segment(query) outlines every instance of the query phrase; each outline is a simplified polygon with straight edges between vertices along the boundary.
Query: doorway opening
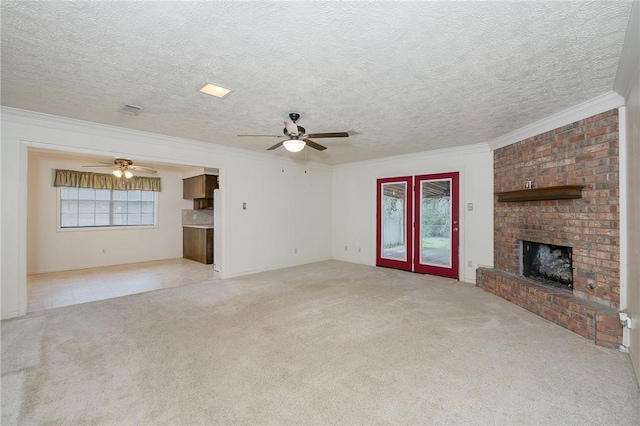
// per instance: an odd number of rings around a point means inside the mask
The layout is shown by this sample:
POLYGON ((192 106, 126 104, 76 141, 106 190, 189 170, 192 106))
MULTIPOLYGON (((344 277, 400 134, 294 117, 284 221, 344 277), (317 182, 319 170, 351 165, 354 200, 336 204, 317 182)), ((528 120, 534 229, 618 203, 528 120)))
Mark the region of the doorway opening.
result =
MULTIPOLYGON (((105 203, 103 198, 90 199, 85 195, 73 203, 63 204, 60 190, 53 187, 52 169, 83 170, 83 165, 92 164, 111 163, 108 153, 86 154, 69 150, 56 150, 25 145, 27 199, 25 213, 27 225, 24 279, 21 283, 21 305, 26 313, 115 297, 198 282, 190 276, 217 278, 222 275, 209 264, 208 269, 200 268, 201 264, 183 258, 182 220, 186 210, 193 207, 192 201, 183 199, 183 177, 206 168, 199 166, 145 161, 141 156, 136 158, 155 169, 162 180, 162 190, 157 193, 155 206, 159 218, 154 226, 100 227, 94 226, 71 228, 62 226, 62 212, 82 214, 84 220, 88 214, 108 213, 123 206, 105 203)), ((143 208, 132 198, 129 213, 141 213, 143 208)), ((222 230, 221 217, 220 213, 215 217, 217 230, 222 230)), ((221 250, 215 254, 221 259, 221 250)), ((223 262, 218 261, 219 270, 223 262)), ((215 205, 222 206, 221 200, 215 205)))

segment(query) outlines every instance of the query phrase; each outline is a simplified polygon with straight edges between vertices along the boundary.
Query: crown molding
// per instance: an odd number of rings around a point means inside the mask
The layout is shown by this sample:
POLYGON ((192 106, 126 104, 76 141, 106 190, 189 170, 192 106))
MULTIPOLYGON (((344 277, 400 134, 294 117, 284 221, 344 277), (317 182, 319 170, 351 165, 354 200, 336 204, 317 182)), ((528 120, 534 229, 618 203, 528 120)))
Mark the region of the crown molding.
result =
MULTIPOLYGON (((160 145, 170 148, 184 149, 219 155, 227 155, 246 158, 251 157, 267 161, 281 161, 285 160, 298 161, 287 157, 280 157, 265 153, 195 140, 164 135, 75 119, 37 112, 2 106, 0 110, 0 117, 2 122, 49 128, 58 130, 88 134, 99 137, 123 139, 138 143, 149 144, 156 146, 160 145)), ((331 168, 328 165, 307 160, 305 163, 320 168, 331 168)), ((46 144, 41 144, 36 141, 32 141, 41 148, 46 149, 46 144)))
POLYGON ((457 155, 464 155, 488 152, 492 151, 487 143, 478 143, 476 144, 459 146, 412 153, 385 157, 342 164, 332 166, 336 169, 357 167, 361 167, 398 161, 415 160, 420 157, 423 156, 430 161, 442 157, 457 155))
POLYGON ((597 97, 555 114, 494 139, 488 142, 492 151, 523 140, 577 121, 612 109, 624 106, 624 98, 616 92, 611 91, 597 97))
POLYGON ((640 1, 633 1, 631 11, 629 22, 625 36, 621 55, 614 84, 614 90, 627 100, 632 88, 632 87, 640 72, 640 1))
POLYGON ((169 146, 175 146, 179 144, 183 147, 186 145, 191 148, 199 149, 197 148, 209 149, 213 146, 217 148, 226 149, 225 147, 194 140, 180 138, 103 124, 26 110, 2 106, 1 110, 2 121, 26 125, 51 128, 58 130, 75 132, 110 138, 124 138, 138 142, 159 144, 169 146))

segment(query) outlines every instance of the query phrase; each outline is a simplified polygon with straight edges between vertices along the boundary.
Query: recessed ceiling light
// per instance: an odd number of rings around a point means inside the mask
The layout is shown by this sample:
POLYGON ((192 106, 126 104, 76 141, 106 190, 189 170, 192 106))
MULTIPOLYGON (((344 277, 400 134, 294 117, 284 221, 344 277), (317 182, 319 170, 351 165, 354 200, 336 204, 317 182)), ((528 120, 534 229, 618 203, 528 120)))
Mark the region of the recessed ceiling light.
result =
POLYGON ((211 83, 206 83, 201 87, 199 89, 200 92, 214 96, 222 99, 226 97, 234 91, 211 83))

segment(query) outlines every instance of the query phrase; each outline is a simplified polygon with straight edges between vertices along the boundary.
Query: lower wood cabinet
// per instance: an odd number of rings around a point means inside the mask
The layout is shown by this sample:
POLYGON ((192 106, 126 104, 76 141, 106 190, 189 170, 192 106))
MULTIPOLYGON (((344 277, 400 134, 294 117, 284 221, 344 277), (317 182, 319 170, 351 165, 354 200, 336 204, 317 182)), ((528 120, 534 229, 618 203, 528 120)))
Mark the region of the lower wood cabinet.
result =
POLYGON ((213 264, 213 229, 211 228, 206 229, 202 228, 183 227, 183 257, 192 260, 207 264, 213 264))

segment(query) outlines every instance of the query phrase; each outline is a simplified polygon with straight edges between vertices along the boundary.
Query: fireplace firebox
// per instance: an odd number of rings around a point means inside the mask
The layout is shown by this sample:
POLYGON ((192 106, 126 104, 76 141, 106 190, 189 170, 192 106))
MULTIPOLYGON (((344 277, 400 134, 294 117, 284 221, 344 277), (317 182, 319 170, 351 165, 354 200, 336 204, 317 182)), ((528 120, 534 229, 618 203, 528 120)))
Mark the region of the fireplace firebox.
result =
POLYGON ((548 286, 572 291, 573 285, 572 248, 570 247, 526 241, 522 241, 522 275, 548 286))

